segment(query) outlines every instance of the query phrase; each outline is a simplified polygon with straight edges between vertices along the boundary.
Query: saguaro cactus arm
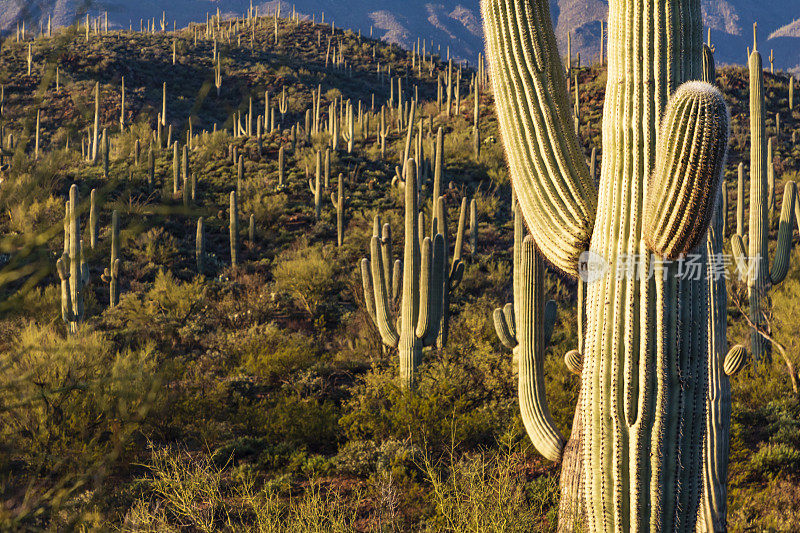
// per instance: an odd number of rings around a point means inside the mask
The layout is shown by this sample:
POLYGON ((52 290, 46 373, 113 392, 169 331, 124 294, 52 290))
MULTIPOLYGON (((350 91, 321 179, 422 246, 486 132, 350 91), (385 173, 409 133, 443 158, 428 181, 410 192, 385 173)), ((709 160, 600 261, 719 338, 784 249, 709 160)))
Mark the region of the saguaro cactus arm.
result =
POLYGON ((519 365, 519 399, 522 418, 528 434, 539 452, 549 460, 559 462, 566 440, 556 427, 548 408, 544 386, 544 334, 543 327, 537 327, 537 321, 543 320, 544 306, 543 260, 537 254, 535 242, 531 236, 526 236, 522 246, 521 281, 523 294, 520 302, 518 331, 520 352, 519 365))
POLYGON ((566 81, 553 30, 548 3, 541 0, 482 0, 488 58, 493 64, 491 72, 497 107, 497 113, 518 200, 521 204, 527 225, 545 257, 556 267, 570 275, 577 276, 579 254, 588 249, 597 207, 597 193, 574 130, 574 124, 565 88, 566 81))
POLYGON ((650 249, 669 259, 674 259, 694 249, 705 237, 717 199, 725 156, 729 121, 727 107, 720 92, 707 82, 693 81, 680 86, 667 105, 661 127, 661 140, 657 149, 655 170, 650 179, 645 199, 644 218, 644 237, 650 249))

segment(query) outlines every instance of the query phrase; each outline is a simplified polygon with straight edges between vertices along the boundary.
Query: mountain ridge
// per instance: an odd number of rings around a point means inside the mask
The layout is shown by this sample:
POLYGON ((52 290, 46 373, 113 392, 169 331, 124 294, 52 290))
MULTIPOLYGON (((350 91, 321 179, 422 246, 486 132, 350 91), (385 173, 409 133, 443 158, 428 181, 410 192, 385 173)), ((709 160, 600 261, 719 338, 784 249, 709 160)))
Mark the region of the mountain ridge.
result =
MULTIPOLYGON (((355 0, 345 3, 332 0, 263 1, 237 0, 172 0, 165 17, 182 27, 191 22, 204 21, 206 13, 215 13, 218 7, 224 16, 242 15, 253 5, 262 14, 273 12, 280 2, 283 16, 288 16, 294 8, 301 17, 319 21, 325 12, 325 21, 368 34, 410 49, 420 38, 446 58, 449 50, 453 58, 474 63, 483 46, 479 0, 408 1, 401 4, 384 0, 355 0)), ((775 52, 775 68, 800 72, 800 0, 764 0, 756 5, 746 0, 702 0, 702 11, 705 27, 711 29, 718 64, 745 64, 747 47, 752 45, 752 23, 758 21, 759 48, 767 58, 771 49, 775 52)), ((0 30, 8 34, 24 19, 29 27, 45 25, 49 14, 56 25, 67 25, 84 21, 86 12, 95 16, 108 11, 110 27, 138 29, 140 19, 160 19, 164 3, 155 0, 0 0, 0 30)), ((607 18, 608 0, 550 0, 555 31, 562 54, 566 54, 568 33, 572 32, 572 49, 575 56, 580 53, 584 61, 596 61, 599 54, 600 20, 607 18)))

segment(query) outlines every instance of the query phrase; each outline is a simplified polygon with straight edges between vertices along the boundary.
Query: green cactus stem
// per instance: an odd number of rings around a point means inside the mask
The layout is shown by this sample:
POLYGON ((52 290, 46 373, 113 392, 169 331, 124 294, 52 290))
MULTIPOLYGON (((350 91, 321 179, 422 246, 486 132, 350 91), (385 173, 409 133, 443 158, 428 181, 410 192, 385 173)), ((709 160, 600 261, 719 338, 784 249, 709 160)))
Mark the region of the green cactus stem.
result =
POLYGON ((337 225, 337 246, 342 247, 344 236, 344 207, 343 178, 342 172, 338 174, 338 194, 331 193, 331 201, 333 206, 336 211, 337 225))
POLYGON ((235 267, 238 263, 238 215, 237 196, 235 191, 230 192, 229 223, 229 234, 231 258, 231 264, 235 267))
POLYGON ((411 389, 415 386, 416 370, 421 361, 423 348, 434 344, 438 334, 442 303, 441 292, 443 286, 444 262, 444 239, 439 233, 432 239, 425 237, 421 245, 419 240, 417 179, 415 161, 409 160, 406 165, 405 210, 405 235, 401 299, 398 321, 391 317, 390 295, 383 257, 383 241, 374 234, 371 240, 370 259, 362 259, 361 268, 366 300, 374 300, 374 306, 368 303, 368 309, 374 309, 374 318, 384 344, 391 348, 398 348, 400 363, 400 380, 404 388, 411 389))
POLYGON ((180 154, 178 144, 176 140, 173 145, 173 195, 177 196, 179 188, 180 172, 180 154))
POLYGON ((248 241, 251 247, 254 246, 255 240, 255 219, 254 214, 251 213, 249 217, 248 236, 248 241))
POLYGON ((699 0, 609 0, 608 70, 603 119, 602 157, 598 196, 575 131, 547 0, 483 0, 482 9, 498 118, 518 203, 537 246, 548 263, 576 277, 582 253, 589 251, 591 260, 609 267, 586 284, 587 320, 581 394, 585 528, 592 533, 635 530, 690 532, 695 528, 701 493, 706 390, 708 288, 705 247, 699 245, 711 216, 707 211, 690 213, 680 205, 676 190, 666 188, 667 183, 683 184, 675 173, 684 167, 678 158, 658 148, 669 138, 676 153, 707 153, 688 168, 684 179, 713 179, 712 184, 695 182, 705 193, 696 202, 698 209, 713 210, 720 179, 712 173, 723 157, 728 138, 711 138, 707 130, 728 135, 718 111, 722 97, 713 87, 694 84, 680 92, 681 84, 702 77, 702 28, 699 0), (654 243, 659 233, 644 220, 660 227, 678 229, 680 237, 669 235, 662 252, 698 254, 700 279, 677 279, 678 265, 654 254, 643 237, 654 243), (658 127, 673 92, 694 112, 678 113, 680 105, 674 104, 673 131, 658 127), (619 275, 632 256, 642 259, 640 267, 653 276, 619 275), (645 205, 654 210, 645 218, 645 205))
POLYGON ((471 252, 474 256, 477 252, 478 234, 477 209, 477 204, 474 198, 470 202, 470 246, 471 252))
POLYGON ((57 262, 57 271, 62 283, 62 318, 67 325, 69 334, 76 334, 84 316, 84 287, 89 281, 89 269, 84 259, 80 228, 78 196, 77 185, 73 184, 70 188, 65 225, 65 251, 57 262))
POLYGON ((555 301, 545 303, 544 264, 531 236, 523 237, 522 216, 515 212, 514 267, 514 303, 495 310, 493 316, 496 333, 503 344, 513 351, 514 358, 518 365, 518 392, 521 414, 527 432, 537 450, 546 458, 555 462, 560 461, 566 441, 555 425, 548 407, 544 387, 544 371, 543 367, 545 348, 551 334, 555 318, 555 301))
POLYGON ((196 263, 198 274, 203 275, 205 272, 205 238, 204 221, 203 216, 199 217, 197 222, 196 239, 195 247, 196 263))
MULTIPOLYGON (((463 198, 461 205, 452 260, 449 271, 445 270, 442 276, 443 283, 442 292, 442 307, 440 324, 436 344, 437 349, 442 350, 447 344, 449 334, 450 300, 453 292, 458 286, 462 280, 465 266, 461 258, 463 245, 466 215, 466 198, 463 198)), ((438 234, 442 235, 444 247, 444 255, 443 262, 446 270, 448 264, 449 244, 447 210, 444 195, 436 203, 435 216, 432 225, 432 236, 438 234)), ((419 228, 424 232, 424 224, 419 228)))
POLYGON ((97 218, 96 197, 96 190, 92 189, 90 193, 90 216, 89 221, 90 243, 90 247, 93 251, 97 245, 97 226, 98 222, 97 218))
MULTIPOLYGON (((741 231, 737 210, 737 233, 731 237, 732 250, 738 271, 744 274, 747 283, 750 321, 754 327, 750 332, 751 354, 755 365, 763 359, 771 361, 770 343, 760 332, 766 327, 762 301, 771 287, 780 283, 786 276, 792 247, 793 219, 796 197, 796 184, 790 181, 785 184, 779 223, 778 237, 771 271, 769 267, 769 234, 770 180, 775 181, 769 170, 771 159, 768 155, 770 145, 765 137, 765 116, 764 87, 761 54, 754 48, 749 57, 750 91, 750 122, 751 132, 750 165, 750 213, 748 233, 741 231)), ((743 209, 741 195, 738 209, 743 209)))
POLYGON ((284 186, 284 167, 285 163, 284 146, 280 146, 278 154, 278 187, 281 188, 284 186))
POLYGON ((315 219, 319 221, 321 214, 321 205, 322 189, 321 174, 322 170, 321 151, 316 151, 316 176, 315 180, 309 179, 308 184, 313 197, 315 212, 315 219))
POLYGON ((109 294, 110 296, 109 307, 112 308, 119 304, 118 284, 118 280, 121 263, 119 256, 119 219, 117 210, 112 211, 111 236, 111 245, 110 264, 108 268, 105 268, 101 278, 104 282, 109 284, 109 294))

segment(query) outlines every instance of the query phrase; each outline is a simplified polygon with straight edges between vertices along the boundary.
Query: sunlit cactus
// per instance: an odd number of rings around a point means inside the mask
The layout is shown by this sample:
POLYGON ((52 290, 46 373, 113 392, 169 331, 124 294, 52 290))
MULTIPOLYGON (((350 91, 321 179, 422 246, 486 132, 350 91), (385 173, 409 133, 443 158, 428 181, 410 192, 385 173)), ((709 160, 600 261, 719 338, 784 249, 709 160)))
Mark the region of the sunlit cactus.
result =
POLYGON ((535 243, 530 236, 524 237, 525 231, 521 215, 515 209, 514 224, 514 262, 513 281, 514 303, 494 310, 493 318, 496 332, 501 342, 513 351, 514 363, 518 370, 518 394, 522 419, 528 434, 537 450, 550 461, 560 461, 566 440, 556 427, 547 404, 544 386, 544 354, 551 335, 556 317, 556 304, 552 300, 545 302, 544 265, 541 256, 536 249, 535 243))
POLYGON ((581 256, 595 267, 586 287, 587 323, 582 375, 583 475, 587 531, 652 530, 686 532, 695 530, 701 491, 708 358, 706 252, 703 241, 719 189, 719 175, 727 144, 727 115, 721 94, 711 86, 697 81, 679 89, 684 82, 702 79, 702 29, 699 0, 610 0, 609 9, 608 70, 603 119, 603 153, 598 195, 578 140, 547 0, 483 0, 482 9, 498 117, 515 193, 534 241, 547 261, 567 275, 578 276, 581 256), (677 279, 677 264, 663 255, 695 254, 700 264, 698 277, 677 279), (632 256, 641 262, 637 269, 654 275, 624 275, 632 256), (689 194, 698 212, 685 209, 683 191, 689 194), (680 153, 704 155, 685 161, 675 156, 680 153))
MULTIPOLYGON (((771 160, 767 148, 771 146, 766 139, 766 132, 763 70, 760 52, 754 48, 749 57, 750 96, 750 192, 748 233, 744 235, 739 212, 737 209, 737 233, 731 237, 731 245, 738 272, 745 278, 748 290, 751 352, 754 364, 764 359, 771 360, 768 340, 759 332, 766 329, 763 305, 763 300, 771 287, 782 282, 787 275, 792 246, 792 236, 794 224, 797 187, 793 181, 787 181, 784 187, 777 240, 771 270, 769 264, 769 239, 770 181, 774 182, 767 165, 771 160)), ((743 211, 743 187, 740 174, 738 209, 743 211)))
POLYGON ((421 361, 423 348, 434 344, 437 338, 442 307, 441 291, 443 286, 444 262, 444 238, 438 233, 433 239, 426 237, 421 242, 419 237, 416 163, 411 159, 406 165, 405 210, 405 230, 401 300, 397 320, 392 315, 388 282, 388 265, 385 260, 382 240, 374 234, 371 240, 370 259, 361 259, 362 278, 368 309, 379 330, 383 343, 389 347, 398 349, 400 360, 400 379, 403 387, 409 389, 415 386, 416 370, 421 361))
POLYGON ((89 281, 89 269, 84 259, 82 242, 80 233, 79 204, 77 185, 73 184, 70 188, 65 220, 65 243, 63 255, 56 261, 57 272, 61 280, 62 296, 62 318, 67 325, 69 334, 77 333, 84 316, 84 287, 89 281))
POLYGON ((111 232, 111 244, 110 263, 109 267, 105 268, 101 278, 104 282, 109 284, 109 293, 110 297, 109 306, 112 308, 119 304, 118 283, 119 273, 121 265, 121 261, 119 258, 119 218, 118 213, 115 209, 112 213, 111 232))

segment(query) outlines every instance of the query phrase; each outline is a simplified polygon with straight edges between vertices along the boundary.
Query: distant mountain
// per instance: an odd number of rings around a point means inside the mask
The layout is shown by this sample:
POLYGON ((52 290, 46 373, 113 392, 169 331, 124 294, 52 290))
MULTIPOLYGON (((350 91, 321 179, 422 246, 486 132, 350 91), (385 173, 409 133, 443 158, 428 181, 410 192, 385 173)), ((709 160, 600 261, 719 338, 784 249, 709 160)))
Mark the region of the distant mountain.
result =
MULTIPOLYGON (((424 39, 445 55, 448 47, 454 57, 474 62, 483 47, 479 0, 445 1, 397 0, 298 0, 294 2, 282 1, 282 12, 288 14, 294 7, 301 16, 319 21, 324 13, 325 21, 369 35, 371 27, 373 36, 410 48, 417 39, 424 39)), ((770 50, 774 50, 776 69, 800 69, 800 0, 703 0, 703 16, 706 27, 712 27, 712 41, 716 47, 716 58, 719 64, 743 64, 746 58, 746 48, 752 45, 752 22, 758 20, 759 48, 767 59, 770 50)), ((24 19, 36 27, 51 15, 55 24, 64 25, 84 18, 87 11, 94 15, 107 11, 111 25, 117 28, 131 26, 138 29, 141 19, 160 18, 162 9, 166 9, 166 18, 182 27, 192 21, 204 21, 207 13, 215 13, 218 7, 224 15, 241 15, 252 5, 249 0, 84 0, 0 0, 0 31, 13 31, 19 21, 24 19)), ((551 0, 551 8, 560 47, 566 53, 567 32, 573 32, 573 53, 580 53, 583 61, 596 61, 598 54, 600 25, 599 21, 607 16, 608 0, 551 0)), ((279 0, 251 2, 261 13, 273 12, 279 0)))

